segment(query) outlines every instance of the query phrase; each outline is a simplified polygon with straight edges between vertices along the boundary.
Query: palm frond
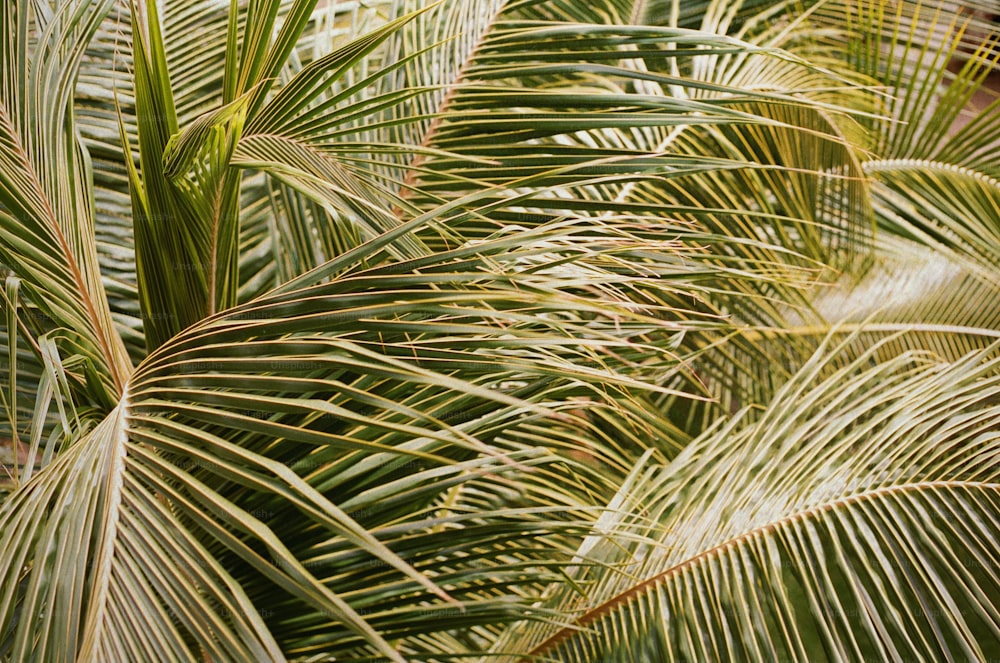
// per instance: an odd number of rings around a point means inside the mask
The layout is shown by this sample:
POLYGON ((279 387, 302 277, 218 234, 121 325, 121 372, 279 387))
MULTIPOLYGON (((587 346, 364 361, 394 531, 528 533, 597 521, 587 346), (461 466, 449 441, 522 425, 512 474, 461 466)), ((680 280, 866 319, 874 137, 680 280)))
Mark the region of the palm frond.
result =
POLYGON ((3 143, 0 183, 0 230, 3 234, 0 259, 22 279, 25 296, 47 316, 75 332, 66 351, 89 362, 99 383, 90 385, 112 402, 126 380, 132 366, 110 315, 93 242, 93 204, 85 185, 89 181, 90 163, 77 141, 71 108, 77 72, 86 46, 110 7, 110 1, 96 3, 66 2, 53 14, 32 11, 28 5, 7 5, 0 13, 0 37, 4 39, 3 89, 0 101, 0 139, 3 143))
POLYGON ((527 651, 532 660, 626 660, 654 656, 661 660, 702 660, 715 657, 739 660, 858 660, 872 657, 986 660, 995 655, 1000 628, 993 542, 1000 526, 993 509, 997 496, 998 444, 990 430, 996 426, 997 364, 993 348, 944 365, 906 353, 884 363, 870 364, 874 349, 822 381, 816 379, 839 349, 824 348, 783 389, 761 416, 744 425, 739 416, 697 439, 667 467, 647 466, 631 503, 645 507, 624 530, 649 534, 651 543, 606 540, 606 562, 621 568, 578 583, 588 588, 580 595, 564 594, 582 612, 572 624, 545 637, 527 651))
MULTIPOLYGON (((511 253, 511 238, 427 259, 402 271, 396 264, 350 271, 328 282, 322 269, 288 292, 277 292, 196 324, 152 353, 129 382, 127 397, 108 419, 37 475, 32 485, 49 485, 85 458, 104 468, 86 473, 89 498, 56 504, 55 492, 46 492, 44 506, 31 500, 29 486, 3 505, 3 533, 22 542, 3 563, 26 571, 10 577, 6 612, 0 613, 12 651, 28 651, 32 630, 16 630, 24 613, 65 569, 43 560, 48 540, 27 535, 47 522, 82 522, 75 510, 93 502, 106 504, 106 525, 74 539, 55 526, 45 530, 64 541, 65 560, 95 560, 77 594, 65 596, 66 610, 80 618, 73 638, 60 635, 55 623, 43 625, 56 657, 146 647, 127 626, 154 619, 159 651, 228 657, 275 650, 269 632, 284 652, 332 647, 332 636, 344 647, 404 660, 360 610, 391 620, 399 633, 413 632, 401 651, 422 650, 428 614, 467 610, 469 622, 519 619, 524 612, 479 587, 487 578, 496 588, 517 584, 530 604, 530 587, 547 585, 550 547, 531 552, 528 543, 540 500, 529 500, 523 513, 525 533, 510 540, 511 554, 530 553, 524 567, 505 579, 507 558, 482 543, 488 524, 522 517, 516 511, 492 516, 459 511, 443 520, 429 515, 447 490, 487 476, 486 487, 510 489, 504 475, 548 453, 504 432, 567 417, 559 412, 605 409, 627 425, 645 426, 640 417, 617 405, 654 382, 643 377, 677 361, 651 340, 675 328, 625 307, 613 296, 554 297, 576 279, 571 264, 614 259, 619 247, 587 237, 558 246, 551 234, 541 234, 538 247, 517 238, 522 254, 539 258, 535 274, 505 268, 524 259, 511 253), (151 524, 132 522, 134 503, 160 509, 144 517, 163 526, 155 538, 164 551, 186 549, 187 557, 161 564, 162 551, 133 552, 128 542, 147 540, 151 524), (361 592, 351 572, 374 561, 393 573, 393 581, 361 592), (316 640, 316 623, 332 619, 350 630, 316 640), (223 603, 217 594, 234 583, 259 588, 223 603), (426 464, 427 470, 403 481, 411 460, 426 464), (459 547, 453 557, 439 558, 443 542, 459 547), (166 590, 162 579, 175 576, 187 580, 166 590), (213 568, 194 574, 187 559, 213 568), (347 468, 372 466, 361 478, 347 468), (387 546, 397 540, 410 559, 387 546), (94 623, 104 630, 91 636, 85 625, 94 623), (111 590, 127 582, 129 592, 111 590)), ((549 526, 573 530, 573 521, 559 514, 549 526)), ((450 625, 433 629, 454 645, 450 625)))

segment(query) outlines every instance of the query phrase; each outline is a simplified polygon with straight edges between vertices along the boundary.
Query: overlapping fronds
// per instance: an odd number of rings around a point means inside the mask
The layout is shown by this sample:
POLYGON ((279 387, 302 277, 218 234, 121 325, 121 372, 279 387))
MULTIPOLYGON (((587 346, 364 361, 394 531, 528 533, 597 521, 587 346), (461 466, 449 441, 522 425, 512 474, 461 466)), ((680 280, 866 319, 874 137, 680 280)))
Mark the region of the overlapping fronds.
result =
POLYGON ((970 115, 998 63, 990 6, 902 1, 424 0, 36 0, 0 8, 0 259, 4 272, 0 329, 0 660, 638 660, 986 660, 998 658, 997 445, 998 103, 970 115))

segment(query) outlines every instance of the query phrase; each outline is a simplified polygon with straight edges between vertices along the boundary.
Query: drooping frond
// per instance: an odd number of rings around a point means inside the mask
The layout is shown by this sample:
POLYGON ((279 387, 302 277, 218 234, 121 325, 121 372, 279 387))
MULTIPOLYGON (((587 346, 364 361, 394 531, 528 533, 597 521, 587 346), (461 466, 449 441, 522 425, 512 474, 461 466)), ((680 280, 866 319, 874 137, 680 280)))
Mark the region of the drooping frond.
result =
POLYGON ((670 466, 645 466, 627 501, 639 510, 618 539, 612 530, 590 554, 609 566, 582 568, 576 582, 582 591, 560 595, 580 611, 574 622, 560 630, 535 626, 536 644, 526 649, 527 660, 776 660, 813 661, 909 658, 987 660, 996 654, 1000 623, 994 540, 1000 532, 995 516, 1000 460, 996 427, 997 364, 993 348, 944 365, 910 353, 873 365, 874 349, 820 382, 816 379, 839 349, 821 351, 781 391, 763 414, 744 424, 740 416, 695 440, 670 466), (652 541, 630 539, 629 534, 646 534, 652 541))
POLYGON ((24 3, 7 3, 0 12, 0 39, 4 45, 0 106, 0 234, 0 259, 22 279, 24 294, 44 315, 71 332, 58 340, 63 351, 90 365, 89 389, 113 403, 126 381, 132 366, 109 312, 106 292, 102 283, 94 240, 93 201, 89 194, 91 162, 78 141, 72 111, 74 86, 83 52, 111 5, 111 1, 61 3, 55 12, 36 11, 24 3))

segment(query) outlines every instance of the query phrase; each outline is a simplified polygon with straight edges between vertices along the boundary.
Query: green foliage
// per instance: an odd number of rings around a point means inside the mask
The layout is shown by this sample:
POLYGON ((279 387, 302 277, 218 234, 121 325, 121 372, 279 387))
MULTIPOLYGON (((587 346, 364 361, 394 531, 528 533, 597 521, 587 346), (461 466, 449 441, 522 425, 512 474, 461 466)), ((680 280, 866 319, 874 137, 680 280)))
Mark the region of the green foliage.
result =
POLYGON ((969 115, 1000 60, 990 6, 863 0, 772 2, 645 0, 329 0, 42 0, 0 8, 0 257, 4 269, 0 419, 6 477, 0 488, 0 660, 786 661, 993 660, 1000 658, 1000 465, 997 352, 1000 101, 969 115))

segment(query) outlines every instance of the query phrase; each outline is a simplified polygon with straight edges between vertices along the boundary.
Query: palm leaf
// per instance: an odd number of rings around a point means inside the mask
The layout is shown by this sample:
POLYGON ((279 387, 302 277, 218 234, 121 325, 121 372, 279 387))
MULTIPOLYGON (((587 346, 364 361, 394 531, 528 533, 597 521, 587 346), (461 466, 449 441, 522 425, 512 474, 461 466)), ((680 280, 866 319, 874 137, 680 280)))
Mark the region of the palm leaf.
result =
MULTIPOLYGON (((536 660, 629 660, 651 656, 664 660, 744 659, 859 660, 872 657, 986 660, 995 655, 1000 628, 993 542, 1000 528, 994 509, 997 496, 997 439, 987 431, 996 417, 997 367, 992 348, 949 365, 930 362, 915 353, 870 366, 874 349, 820 382, 815 380, 839 348, 820 351, 783 389, 762 416, 744 424, 739 417, 697 439, 668 467, 644 467, 644 481, 631 503, 643 505, 653 544, 605 543, 606 563, 621 565, 621 572, 599 574, 581 597, 564 596, 582 611, 576 621, 525 650, 536 660)), ((643 531, 635 516, 628 528, 643 531)))
POLYGON ((77 141, 70 108, 77 70, 86 45, 111 3, 64 3, 55 14, 35 13, 27 6, 9 5, 0 14, 0 33, 6 45, 3 61, 3 97, 0 101, 0 139, 4 144, 0 183, 0 223, 2 260, 22 278, 25 294, 45 315, 76 333, 66 352, 87 358, 99 382, 90 387, 104 392, 111 401, 130 373, 130 362, 110 316, 94 249, 92 200, 86 193, 90 166, 77 141))
MULTIPOLYGON (((316 619, 334 619, 353 634, 335 636, 344 646, 403 660, 358 610, 394 601, 401 611, 392 623, 414 638, 402 650, 421 650, 428 611, 469 610, 469 622, 523 617, 508 601, 475 588, 487 578, 499 588, 514 582, 501 568, 507 558, 483 546, 483 516, 458 513, 444 529, 412 507, 419 503, 429 509, 446 490, 478 478, 515 470, 526 449, 503 438, 505 426, 543 420, 564 409, 609 408, 647 386, 643 374, 662 371, 671 356, 646 340, 674 329, 622 307, 615 297, 554 298, 562 280, 574 281, 574 272, 544 269, 529 275, 503 269, 519 261, 506 240, 421 261, 420 271, 392 265, 347 273, 328 282, 322 269, 288 292, 278 292, 200 323, 163 345, 141 365, 129 383, 127 397, 105 421, 45 469, 3 506, 2 534, 19 542, 2 561, 25 574, 9 574, 1 620, 11 652, 39 651, 59 657, 150 648, 128 625, 153 619, 158 651, 232 657, 282 649, 331 647, 329 639, 315 640, 316 619), (61 595, 76 623, 46 622, 40 650, 22 616, 53 590, 52 579, 68 573, 72 562, 86 580, 74 595, 61 595), (385 535, 405 549, 436 550, 434 565, 417 569, 356 521, 360 513, 407 529, 385 535), (397 574, 392 582, 361 593, 340 561, 317 576, 332 553, 347 555, 353 569, 374 559, 397 574), (87 520, 74 510, 105 503, 105 525, 70 536, 63 528, 87 520), (406 471, 406 462, 386 467, 386 459, 400 456, 429 464, 426 473, 392 484, 396 497, 379 486, 406 471), (81 493, 81 499, 57 504, 67 473, 84 460, 99 464, 64 487, 81 493), (236 604, 220 599, 224 586, 257 586, 236 604), (52 561, 44 552, 57 536, 64 554, 52 561), (460 546, 453 557, 439 558, 443 539, 460 546), (344 468, 373 464, 376 469, 360 479, 344 468), (147 538, 158 541, 163 550, 128 547, 147 538), (437 580, 456 586, 457 599, 438 590, 437 580), (161 558, 179 548, 188 554, 175 560, 161 558), (148 523, 130 519, 141 505, 148 523), (50 486, 37 503, 33 486, 50 486), (281 605, 283 610, 264 614, 266 604, 281 605), (171 576, 180 579, 167 590, 162 583, 171 576), (460 572, 450 567, 469 554, 460 572), (209 564, 194 574, 190 564, 209 564), (145 529, 160 524, 155 538, 145 529), (50 538, 29 535, 44 529, 50 538)), ((562 250, 544 233, 544 253, 519 238, 521 250, 555 266, 613 258, 618 248, 588 239, 581 252, 570 241, 562 250)), ((548 574, 544 556, 533 573, 548 574)), ((524 512, 529 531, 535 511, 524 512)), ((451 627, 432 628, 444 638, 451 627)), ((509 544, 524 549, 523 537, 509 544)))

